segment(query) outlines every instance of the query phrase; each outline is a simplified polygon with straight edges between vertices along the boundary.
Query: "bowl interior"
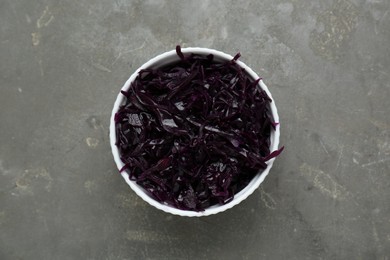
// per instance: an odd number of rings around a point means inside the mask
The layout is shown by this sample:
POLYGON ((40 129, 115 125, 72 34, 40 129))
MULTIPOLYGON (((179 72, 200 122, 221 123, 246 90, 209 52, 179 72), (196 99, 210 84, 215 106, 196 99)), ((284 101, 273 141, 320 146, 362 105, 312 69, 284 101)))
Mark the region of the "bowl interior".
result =
MULTIPOLYGON (((153 206, 166 212, 182 216, 205 216, 218 213, 230 208, 236 205, 245 199, 256 190, 268 174, 274 162, 275 158, 268 160, 267 163, 267 168, 258 173, 245 188, 235 195, 232 201, 224 205, 215 205, 208 208, 201 212, 182 210, 161 203, 155 200, 147 194, 145 190, 134 182, 130 180, 128 174, 125 172, 120 173, 128 184, 140 197, 153 206)), ((148 68, 159 68, 173 63, 180 60, 175 50, 173 50, 157 56, 148 61, 133 73, 121 89, 125 91, 130 87, 132 81, 134 81, 140 70, 148 68)), ((119 108, 127 99, 119 92, 113 108, 110 121, 110 142, 114 159, 118 168, 121 169, 124 165, 120 158, 119 150, 116 145, 116 138, 114 117, 119 108)), ((205 48, 182 48, 183 54, 196 53, 196 54, 205 55, 213 54, 215 61, 220 62, 232 60, 232 56, 216 50, 205 48)), ((279 122, 279 118, 273 98, 267 87, 261 79, 259 86, 265 91, 272 100, 270 106, 271 116, 275 122, 279 122)), ((280 131, 280 125, 277 125, 275 130, 271 131, 270 144, 270 151, 278 150, 280 131)), ((259 77, 254 71, 241 61, 237 61, 237 64, 243 68, 252 79, 258 79, 259 77)))

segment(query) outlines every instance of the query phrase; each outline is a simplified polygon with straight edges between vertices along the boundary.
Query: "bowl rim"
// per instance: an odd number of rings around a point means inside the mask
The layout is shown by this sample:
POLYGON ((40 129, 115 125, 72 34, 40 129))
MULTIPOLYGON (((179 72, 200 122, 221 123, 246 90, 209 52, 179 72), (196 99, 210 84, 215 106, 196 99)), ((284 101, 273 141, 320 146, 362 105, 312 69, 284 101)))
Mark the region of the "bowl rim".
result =
MULTIPOLYGON (((256 190, 264 180, 269 173, 273 165, 275 157, 266 162, 267 168, 259 172, 244 189, 235 195, 233 200, 226 204, 222 205, 214 205, 200 212, 178 209, 168 205, 159 202, 155 200, 146 193, 141 186, 137 185, 135 181, 130 180, 128 175, 125 171, 121 173, 122 177, 134 192, 149 204, 162 211, 176 215, 191 217, 198 217, 211 215, 219 213, 231 208, 244 200, 256 190)), ((125 97, 119 92, 115 101, 111 114, 110 121, 109 134, 111 149, 118 170, 122 169, 125 164, 121 161, 118 147, 116 146, 115 115, 121 104, 125 101, 125 97)), ((279 123, 271 133, 270 142, 270 152, 274 151, 278 149, 280 136, 280 124, 278 112, 273 98, 267 86, 261 78, 259 83, 260 87, 265 91, 272 101, 270 105, 271 116, 273 117, 274 121, 279 123)), ((156 66, 160 63, 176 57, 179 60, 175 50, 171 50, 158 55, 148 61, 141 66, 130 76, 121 89, 125 91, 129 88, 131 83, 135 80, 140 70, 156 66)), ((203 55, 213 54, 215 59, 226 60, 232 60, 233 56, 214 49, 198 47, 181 48, 182 54, 188 54, 193 53, 203 55)), ((236 62, 240 67, 244 68, 247 74, 255 80, 260 78, 251 68, 238 59, 236 62)))

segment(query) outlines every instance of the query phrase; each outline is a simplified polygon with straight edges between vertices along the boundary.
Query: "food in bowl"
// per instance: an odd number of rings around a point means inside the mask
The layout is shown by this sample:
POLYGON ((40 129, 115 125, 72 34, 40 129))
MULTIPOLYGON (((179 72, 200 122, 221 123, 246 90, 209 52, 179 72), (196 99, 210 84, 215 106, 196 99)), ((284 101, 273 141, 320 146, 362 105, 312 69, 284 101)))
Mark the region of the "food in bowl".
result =
POLYGON ((253 178, 267 168, 267 161, 281 154, 283 147, 270 152, 270 140, 272 133, 278 125, 271 114, 270 107, 272 100, 265 90, 260 87, 260 78, 252 78, 243 67, 237 63, 240 53, 229 60, 216 60, 213 54, 183 53, 179 45, 176 49, 178 60, 162 66, 141 69, 126 90, 122 89, 121 93, 126 100, 120 105, 114 116, 116 144, 119 151, 120 159, 124 165, 119 171, 127 173, 130 180, 142 187, 145 193, 160 203, 180 210, 201 212, 213 206, 227 204, 251 182, 253 178))

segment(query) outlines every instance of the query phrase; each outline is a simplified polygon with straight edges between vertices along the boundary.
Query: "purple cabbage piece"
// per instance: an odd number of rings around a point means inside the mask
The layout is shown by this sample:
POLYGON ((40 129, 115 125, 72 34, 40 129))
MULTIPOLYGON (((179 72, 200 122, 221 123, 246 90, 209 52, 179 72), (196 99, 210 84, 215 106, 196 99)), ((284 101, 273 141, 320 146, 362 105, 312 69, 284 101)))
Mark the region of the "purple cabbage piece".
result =
POLYGON ((176 51, 181 61, 159 69, 142 69, 128 90, 121 93, 127 98, 125 104, 121 106, 115 116, 117 143, 121 158, 125 165, 121 170, 129 173, 129 178, 141 186, 156 200, 179 209, 195 211, 201 211, 210 206, 217 204, 225 204, 231 201, 236 193, 243 189, 261 170, 267 168, 266 161, 279 155, 284 147, 271 153, 269 149, 271 131, 278 123, 273 121, 270 116, 269 105, 271 101, 266 92, 259 87, 259 80, 252 80, 236 62, 240 55, 236 55, 233 60, 225 62, 214 62, 213 55, 203 56, 195 54, 184 55, 181 51, 178 45, 176 51))

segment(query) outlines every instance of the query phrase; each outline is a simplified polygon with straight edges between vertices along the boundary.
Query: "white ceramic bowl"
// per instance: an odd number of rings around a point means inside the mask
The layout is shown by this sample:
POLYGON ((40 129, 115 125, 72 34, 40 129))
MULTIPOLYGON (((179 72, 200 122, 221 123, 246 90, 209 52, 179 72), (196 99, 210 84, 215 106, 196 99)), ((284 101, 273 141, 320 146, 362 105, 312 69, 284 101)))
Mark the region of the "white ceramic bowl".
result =
MULTIPOLYGON (((169 213, 182 216, 195 217, 206 216, 222 212, 238 204, 245 199, 256 190, 268 174, 274 162, 275 157, 267 162, 268 167, 257 174, 245 188, 235 195, 232 201, 224 205, 215 205, 208 208, 201 212, 182 210, 160 203, 149 196, 141 186, 137 185, 135 181, 131 181, 125 171, 121 173, 122 176, 127 183, 135 193, 152 206, 169 213)), ((144 64, 131 75, 122 88, 122 90, 127 91, 132 81, 134 81, 140 70, 148 68, 155 68, 163 66, 179 60, 175 50, 172 50, 159 55, 153 58, 144 64)), ((124 165, 120 158, 119 150, 115 144, 116 142, 116 137, 114 117, 119 108, 126 100, 124 96, 119 92, 112 111, 110 122, 110 142, 114 159, 118 168, 121 169, 124 165)), ((216 50, 205 48, 182 48, 182 53, 185 54, 194 53, 204 55, 213 54, 215 61, 224 61, 233 60, 232 56, 216 50)), ((261 79, 259 84, 272 100, 270 104, 270 111, 275 122, 279 122, 279 118, 273 98, 267 87, 261 79)), ((270 145, 270 150, 271 152, 278 149, 280 133, 280 124, 277 124, 276 129, 271 132, 270 145)), ((243 68, 251 78, 258 79, 259 77, 254 71, 241 61, 237 61, 237 64, 243 68)))

